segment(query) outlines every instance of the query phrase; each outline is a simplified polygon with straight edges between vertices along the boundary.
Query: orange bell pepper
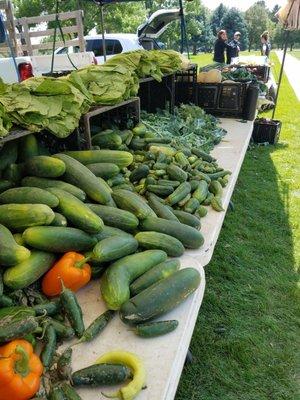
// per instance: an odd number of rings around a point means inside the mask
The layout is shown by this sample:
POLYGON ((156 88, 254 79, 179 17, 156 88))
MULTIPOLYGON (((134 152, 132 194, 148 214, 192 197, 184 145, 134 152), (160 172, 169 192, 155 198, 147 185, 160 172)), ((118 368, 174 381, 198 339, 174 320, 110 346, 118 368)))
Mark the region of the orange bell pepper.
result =
POLYGON ((45 275, 42 281, 42 289, 44 293, 48 296, 56 296, 60 294, 62 290, 62 282, 65 287, 70 289, 75 292, 85 285, 90 281, 91 277, 91 269, 90 265, 86 263, 87 258, 86 258, 81 254, 74 252, 68 252, 63 255, 45 275))
POLYGON ((0 347, 0 400, 28 400, 32 398, 39 389, 40 383, 40 378, 43 372, 43 366, 38 356, 33 353, 33 349, 31 344, 25 340, 18 339, 10 342, 0 347))

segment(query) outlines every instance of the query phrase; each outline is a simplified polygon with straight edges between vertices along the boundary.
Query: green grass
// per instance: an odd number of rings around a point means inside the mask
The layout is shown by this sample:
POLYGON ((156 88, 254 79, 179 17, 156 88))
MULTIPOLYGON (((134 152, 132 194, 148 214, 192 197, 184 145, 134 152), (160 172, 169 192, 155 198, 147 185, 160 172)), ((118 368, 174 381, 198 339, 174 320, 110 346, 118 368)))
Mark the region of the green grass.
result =
MULTIPOLYGON (((228 211, 212 260, 205 270, 207 282, 205 295, 190 345, 195 361, 184 368, 175 400, 299 400, 299 387, 297 383, 297 366, 299 375, 300 359, 299 355, 300 339, 299 276, 297 272, 300 262, 300 144, 299 136, 300 124, 300 104, 284 75, 276 116, 283 122, 280 143, 276 146, 252 146, 245 157, 233 197, 235 208, 233 212, 228 211)), ((278 76, 280 66, 276 54, 271 54, 274 65, 274 76, 278 76)))

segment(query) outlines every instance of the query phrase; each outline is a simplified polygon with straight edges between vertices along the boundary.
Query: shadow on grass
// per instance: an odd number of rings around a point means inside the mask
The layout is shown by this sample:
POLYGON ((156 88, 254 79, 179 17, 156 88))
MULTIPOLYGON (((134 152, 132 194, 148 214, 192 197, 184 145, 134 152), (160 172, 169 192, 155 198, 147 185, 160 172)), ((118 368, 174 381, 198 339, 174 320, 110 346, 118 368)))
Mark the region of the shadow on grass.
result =
POLYGON ((296 359, 299 346, 299 294, 296 289, 298 277, 295 268, 292 232, 289 223, 289 184, 281 182, 270 155, 283 147, 282 146, 254 147, 248 150, 233 197, 235 212, 228 212, 212 261, 206 268, 207 283, 205 296, 200 311, 191 344, 194 362, 184 368, 175 400, 294 400, 299 399, 299 388, 296 384, 296 359))

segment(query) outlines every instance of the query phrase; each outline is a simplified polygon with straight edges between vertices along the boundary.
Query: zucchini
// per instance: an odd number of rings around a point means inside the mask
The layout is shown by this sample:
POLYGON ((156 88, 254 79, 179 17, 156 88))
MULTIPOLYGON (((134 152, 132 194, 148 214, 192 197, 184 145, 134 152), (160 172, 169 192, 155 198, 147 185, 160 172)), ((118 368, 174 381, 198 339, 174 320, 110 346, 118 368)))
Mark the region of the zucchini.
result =
POLYGON ((92 145, 95 145, 101 147, 99 148, 113 149, 117 149, 122 143, 122 139, 117 133, 112 130, 106 130, 92 136, 92 145))
POLYGON ((49 270, 55 261, 56 257, 53 254, 40 251, 32 250, 30 257, 16 265, 5 270, 5 272, 3 276, 3 280, 6 286, 13 289, 22 289, 30 285, 36 281, 45 273, 49 270))
POLYGON ((100 177, 106 179, 112 178, 120 172, 120 168, 115 164, 111 163, 95 163, 93 164, 87 164, 86 166, 95 176, 100 177))
POLYGON ((140 179, 145 178, 146 178, 149 173, 149 168, 147 165, 141 164, 140 166, 133 170, 129 176, 129 179, 131 183, 138 182, 140 179))
POLYGON ((159 196, 160 196, 164 197, 169 195, 174 192, 174 188, 171 186, 161 185, 155 184, 157 185, 148 185, 146 190, 159 196))
POLYGON ((167 234, 176 238, 187 248, 197 249, 203 245, 204 239, 201 233, 196 229, 190 226, 183 224, 179 222, 167 220, 166 219, 150 217, 140 222, 140 226, 143 231, 154 231, 167 234))
POLYGON ((39 154, 39 149, 37 140, 35 135, 34 134, 30 134, 23 137, 22 137, 18 140, 19 152, 19 159, 22 163, 26 161, 32 157, 40 155, 39 154))
POLYGON ((156 318, 172 310, 180 304, 199 287, 201 278, 199 272, 193 268, 184 268, 184 269, 177 271, 165 279, 163 279, 149 287, 126 302, 121 307, 120 312, 120 316, 123 322, 130 325, 136 325, 156 318))
POLYGON ((142 324, 137 325, 134 329, 134 332, 139 336, 145 338, 157 337, 158 336, 164 335, 173 331, 178 327, 179 322, 176 320, 165 320, 167 321, 150 322, 142 324))
POLYGON ((200 205, 206 198, 208 193, 208 184, 205 180, 201 180, 199 183, 198 188, 193 192, 192 197, 197 199, 200 205))
POLYGON ((122 383, 128 379, 132 376, 131 370, 127 366, 123 365, 115 364, 95 364, 90 366, 83 369, 77 371, 72 374, 72 382, 74 386, 92 386, 114 385, 122 383))
POLYGON ((133 155, 129 152, 113 150, 86 150, 82 151, 68 151, 64 153, 75 159, 84 165, 94 163, 112 163, 117 164, 119 168, 123 168, 129 166, 133 161, 133 155))
POLYGON ((188 201, 184 206, 184 211, 188 213, 192 214, 198 209, 200 205, 199 201, 195 198, 192 198, 188 200, 188 201))
POLYGON ((67 224, 67 220, 64 215, 63 215, 59 213, 55 212, 54 215, 55 215, 53 220, 50 225, 53 226, 61 227, 65 227, 69 224, 67 224))
POLYGON ((11 164, 15 163, 17 161, 18 153, 18 140, 14 140, 6 142, 0 150, 0 171, 4 170, 6 168, 11 164))
POLYGON ((174 192, 169 195, 166 199, 166 203, 172 206, 173 205, 180 202, 182 200, 191 193, 191 186, 189 182, 182 182, 174 191, 174 192))
POLYGON ((140 247, 147 249, 159 249, 165 251, 167 255, 173 257, 177 257, 181 256, 184 252, 184 247, 180 241, 172 236, 166 234, 153 231, 149 231, 145 232, 140 232, 134 236, 138 242, 140 247))
POLYGON ((0 203, 5 204, 13 203, 16 204, 44 204, 52 208, 58 207, 59 202, 58 198, 54 195, 43 189, 38 188, 26 187, 20 187, 18 188, 13 188, 6 191, 0 194, 0 203))
POLYGON ((84 231, 91 234, 100 232, 103 228, 104 225, 102 219, 96 214, 85 204, 71 194, 62 190, 53 188, 48 188, 49 192, 56 196, 59 200, 59 204, 58 211, 62 213, 73 226, 83 230, 84 231))
POLYGON ((3 179, 0 179, 0 193, 1 193, 9 189, 14 187, 15 185, 15 183, 11 181, 3 179))
POLYGON ((38 187, 42 189, 53 188, 51 187, 56 188, 67 191, 68 192, 72 194, 80 200, 85 202, 86 196, 86 195, 84 191, 80 189, 75 186, 65 182, 57 180, 43 178, 33 177, 26 177, 22 179, 22 186, 34 187, 38 187))
POLYGON ((133 296, 141 292, 155 283, 162 279, 166 278, 172 274, 180 268, 180 263, 179 259, 170 259, 156 265, 148 271, 135 280, 130 286, 130 291, 133 296))
POLYGON ((25 165, 26 171, 28 175, 47 178, 55 178, 60 176, 65 173, 66 167, 63 161, 58 159, 47 156, 34 156, 27 161, 25 165))
POLYGON ((172 180, 178 181, 182 183, 182 182, 186 181, 188 176, 186 172, 179 167, 173 164, 170 165, 169 164, 166 170, 167 173, 171 179, 172 180))
POLYGON ((29 258, 30 256, 30 251, 25 247, 20 245, 15 241, 14 237, 8 229, 4 226, 0 224, 0 265, 7 267, 15 265, 29 258))
POLYGON ((121 189, 118 189, 113 192, 112 196, 118 207, 133 213, 138 219, 144 219, 150 216, 155 216, 154 212, 147 203, 144 198, 137 194, 129 191, 121 189))
POLYGON ((129 236, 115 236, 104 239, 98 243, 96 245, 93 249, 91 257, 93 262, 94 261, 98 263, 102 263, 112 261, 126 256, 136 252, 139 243, 134 237, 127 235, 129 236))
POLYGON ((122 230, 129 231, 129 232, 137 228, 139 221, 137 217, 132 213, 128 211, 112 207, 95 204, 87 204, 88 207, 103 220, 104 224, 110 226, 118 228, 122 230))
POLYGON ((201 228, 201 224, 200 219, 196 217, 196 216, 184 211, 178 210, 174 210, 174 213, 181 223, 192 227, 196 229, 200 229, 201 228))
POLYGON ((26 229, 23 234, 23 237, 26 244, 34 248, 55 253, 64 253, 70 251, 85 251, 89 250, 97 243, 97 239, 80 230, 75 228, 66 227, 44 226, 39 227, 34 227, 26 229))
POLYGON ((3 205, 0 205, 0 224, 2 224, 8 228, 14 230, 23 230, 31 226, 45 225, 49 225, 53 221, 54 217, 54 213, 51 208, 46 205, 42 204, 7 204, 3 205))
POLYGON ((158 217, 164 218, 170 220, 178 221, 177 217, 174 214, 167 206, 163 204, 159 198, 154 194, 149 192, 147 197, 149 205, 158 217))
POLYGON ((101 294, 109 309, 116 310, 120 308, 120 306, 130 298, 130 293, 129 286, 131 282, 157 264, 166 260, 167 255, 164 251, 158 250, 148 250, 143 252, 127 256, 111 264, 106 270, 100 281, 101 294))
POLYGON ((93 200, 101 204, 107 204, 111 199, 111 195, 105 184, 100 181, 101 178, 96 177, 89 169, 76 160, 69 156, 64 154, 57 154, 52 156, 61 160, 65 163, 66 167, 66 171, 64 175, 64 180, 76 186, 85 191, 88 196, 93 200))

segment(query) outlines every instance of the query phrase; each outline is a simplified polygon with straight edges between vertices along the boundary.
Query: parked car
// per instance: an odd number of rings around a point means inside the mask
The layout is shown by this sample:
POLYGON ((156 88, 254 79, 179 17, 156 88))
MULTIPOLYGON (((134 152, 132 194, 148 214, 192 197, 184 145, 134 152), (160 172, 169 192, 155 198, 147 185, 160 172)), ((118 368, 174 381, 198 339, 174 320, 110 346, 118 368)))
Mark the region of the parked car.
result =
MULTIPOLYGON (((163 48, 164 44, 160 42, 157 42, 157 38, 164 32, 169 24, 180 17, 178 9, 163 10, 159 10, 152 14, 147 21, 138 27, 136 34, 124 33, 117 33, 105 34, 105 46, 107 59, 108 59, 117 54, 142 49, 147 49, 147 50, 163 48)), ((104 63, 102 35, 89 35, 85 36, 86 46, 86 51, 88 52, 92 51, 94 54, 98 64, 104 63)), ((79 46, 70 46, 68 47, 61 47, 56 50, 54 54, 73 54, 79 52, 79 46)))

